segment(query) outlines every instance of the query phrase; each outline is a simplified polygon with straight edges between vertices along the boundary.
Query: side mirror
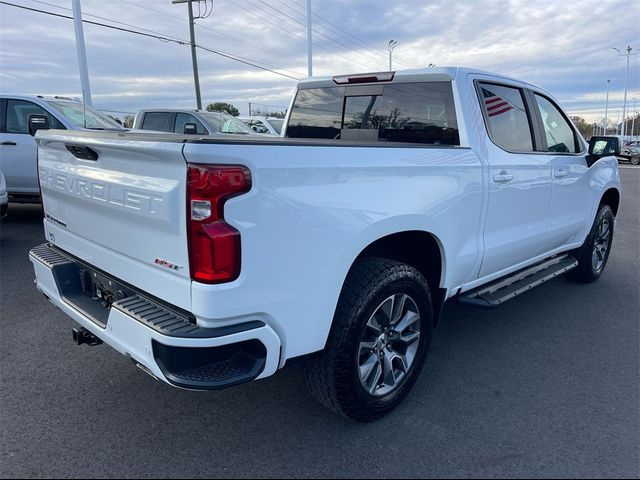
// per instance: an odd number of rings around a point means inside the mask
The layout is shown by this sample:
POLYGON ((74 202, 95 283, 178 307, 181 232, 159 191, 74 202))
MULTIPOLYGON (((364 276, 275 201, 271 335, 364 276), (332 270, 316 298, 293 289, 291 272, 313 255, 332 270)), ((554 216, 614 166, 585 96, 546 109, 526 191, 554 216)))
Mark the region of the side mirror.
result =
POLYGON ((183 129, 183 134, 192 135, 198 134, 197 129, 197 125, 194 123, 185 123, 183 129))
POLYGON ((603 157, 620 155, 621 150, 620 145, 620 140, 618 137, 606 136, 594 136, 590 138, 589 147, 589 154, 587 157, 587 164, 589 168, 598 160, 603 157))
POLYGON ((29 114, 28 117, 28 126, 30 135, 34 136, 38 130, 42 129, 44 130, 50 128, 49 116, 44 114, 29 114))
POLYGON ((589 155, 598 155, 602 156, 613 155, 619 155, 621 150, 620 145, 620 141, 618 137, 595 136, 590 139, 589 146, 589 155))

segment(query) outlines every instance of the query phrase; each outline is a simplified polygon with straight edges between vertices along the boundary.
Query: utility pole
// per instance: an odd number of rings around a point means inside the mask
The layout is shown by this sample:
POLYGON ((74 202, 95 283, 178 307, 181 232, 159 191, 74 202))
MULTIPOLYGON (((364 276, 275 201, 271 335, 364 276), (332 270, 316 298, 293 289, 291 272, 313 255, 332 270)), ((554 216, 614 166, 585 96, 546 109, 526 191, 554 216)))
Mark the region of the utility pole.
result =
POLYGON ((626 133, 626 113, 627 91, 628 81, 629 65, 630 55, 637 55, 631 53, 633 49, 628 45, 626 49, 626 53, 621 52, 618 48, 612 47, 620 56, 626 56, 625 86, 624 93, 623 105, 622 118, 622 122, 621 135, 624 137, 626 133))
POLYGON ((395 40, 390 40, 388 44, 389 58, 389 71, 393 71, 392 64, 392 57, 393 49, 397 46, 398 42, 395 40))
POLYGON ((190 41, 193 71, 196 101, 197 110, 202 110, 202 105, 198 70, 196 48, 194 26, 195 25, 193 13, 193 3, 194 1, 198 2, 203 0, 172 0, 172 4, 176 4, 187 3, 188 5, 189 24, 190 34, 190 41))
POLYGON ((92 106, 91 94, 86 56, 86 51, 85 47, 82 16, 80 0, 72 0, 72 6, 77 52, 83 99, 84 104, 87 105, 92 106))
POLYGON ((249 116, 252 116, 252 113, 251 102, 248 103, 249 107, 249 116))
POLYGON ((308 48, 308 76, 310 79, 313 75, 312 56, 312 17, 311 4, 311 0, 307 0, 307 26, 308 48))

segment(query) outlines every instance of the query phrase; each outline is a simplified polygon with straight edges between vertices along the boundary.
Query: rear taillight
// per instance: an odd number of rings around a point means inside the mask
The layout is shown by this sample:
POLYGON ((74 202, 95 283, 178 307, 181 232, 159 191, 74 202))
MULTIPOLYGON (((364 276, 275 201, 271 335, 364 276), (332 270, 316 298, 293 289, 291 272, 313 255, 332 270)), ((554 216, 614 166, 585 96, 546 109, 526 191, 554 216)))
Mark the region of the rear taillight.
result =
POLYGON ((224 221, 224 203, 228 199, 249 191, 251 187, 251 173, 245 166, 188 164, 187 177, 187 215, 189 242, 189 254, 191 278, 195 281, 208 284, 228 282, 236 279, 240 275, 241 254, 240 233, 224 221))

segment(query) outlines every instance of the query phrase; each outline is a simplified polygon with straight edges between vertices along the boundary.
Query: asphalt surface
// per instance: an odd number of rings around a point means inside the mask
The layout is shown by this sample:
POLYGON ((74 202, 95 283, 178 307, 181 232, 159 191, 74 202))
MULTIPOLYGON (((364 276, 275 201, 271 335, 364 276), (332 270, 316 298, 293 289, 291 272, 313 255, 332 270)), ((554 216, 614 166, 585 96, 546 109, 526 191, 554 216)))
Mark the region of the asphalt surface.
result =
POLYGON ((591 285, 574 284, 563 278, 551 281, 493 311, 448 304, 434 339, 428 363, 412 394, 395 412, 375 424, 361 425, 337 417, 316 403, 307 392, 298 366, 288 367, 270 379, 215 393, 193 393, 176 390, 154 381, 109 347, 75 347, 70 340, 73 322, 46 301, 33 287, 33 273, 26 252, 43 241, 39 207, 10 205, 9 216, 0 225, 0 476, 5 477, 580 477, 640 477, 640 168, 622 167, 621 172, 625 189, 610 260, 602 279, 591 285))

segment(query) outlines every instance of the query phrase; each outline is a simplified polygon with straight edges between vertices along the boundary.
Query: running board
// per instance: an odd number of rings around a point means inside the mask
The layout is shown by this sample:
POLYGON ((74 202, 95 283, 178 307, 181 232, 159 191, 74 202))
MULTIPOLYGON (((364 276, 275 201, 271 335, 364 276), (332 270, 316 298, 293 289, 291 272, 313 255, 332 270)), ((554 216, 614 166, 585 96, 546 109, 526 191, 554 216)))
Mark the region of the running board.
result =
POLYGON ((489 284, 468 292, 463 293, 458 299, 460 303, 484 307, 495 307, 543 283, 567 272, 577 267, 578 263, 574 258, 568 255, 561 255, 546 260, 533 266, 529 267, 497 280, 489 284))

